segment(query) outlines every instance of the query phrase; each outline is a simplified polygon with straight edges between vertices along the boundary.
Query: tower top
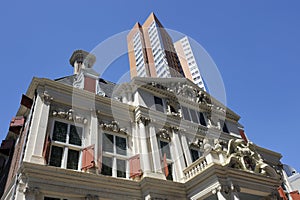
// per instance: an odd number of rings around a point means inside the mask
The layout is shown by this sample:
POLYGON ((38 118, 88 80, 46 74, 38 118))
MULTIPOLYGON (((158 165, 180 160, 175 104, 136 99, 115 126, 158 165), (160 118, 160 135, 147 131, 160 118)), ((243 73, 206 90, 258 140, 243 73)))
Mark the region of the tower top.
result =
POLYGON ((72 55, 70 59, 69 60, 70 64, 74 67, 74 74, 78 74, 82 67, 83 68, 92 68, 96 60, 96 59, 95 55, 91 54, 90 53, 83 50, 75 50, 72 55))

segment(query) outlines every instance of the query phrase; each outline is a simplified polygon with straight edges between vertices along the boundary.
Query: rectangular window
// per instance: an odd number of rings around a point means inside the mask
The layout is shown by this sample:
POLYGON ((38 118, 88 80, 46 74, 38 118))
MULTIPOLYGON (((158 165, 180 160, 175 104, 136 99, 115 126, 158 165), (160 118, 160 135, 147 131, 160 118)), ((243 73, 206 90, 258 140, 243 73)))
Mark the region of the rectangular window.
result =
POLYGON ((222 126, 222 131, 226 133, 229 133, 229 131, 225 121, 221 120, 220 119, 221 128, 222 126))
POLYGON ((173 164, 172 163, 168 163, 168 170, 169 174, 168 175, 166 178, 167 180, 171 180, 172 182, 173 178, 173 174, 172 176, 173 172, 172 174, 173 170, 172 167, 173 169, 173 164))
POLYGON ((125 137, 118 136, 112 134, 104 133, 103 136, 103 145, 102 143, 103 148, 102 167, 101 174, 111 176, 126 178, 127 174, 126 175, 127 163, 127 141, 125 137))
POLYGON ((63 154, 63 148, 61 147, 56 146, 52 146, 51 151, 51 153, 49 165, 57 167, 61 167, 62 160, 63 154))
POLYGON ((59 121, 55 121, 54 124, 52 134, 51 150, 50 152, 49 165, 52 166, 65 168, 70 169, 79 170, 79 162, 82 144, 83 128, 78 126, 59 121))
POLYGON ((191 121, 191 120, 188 109, 187 107, 182 106, 183 119, 184 118, 186 120, 191 121))
POLYGON ((191 158, 192 158, 192 162, 194 162, 198 159, 200 158, 201 154, 201 152, 200 151, 193 148, 190 148, 191 158))
POLYGON ((169 159, 171 159, 170 147, 168 142, 162 141, 160 141, 160 146, 162 155, 163 157, 165 153, 166 154, 166 158, 169 159))
POLYGON ((112 176, 112 159, 111 157, 107 157, 103 156, 102 161, 102 167, 101 174, 105 175, 112 176))
POLYGON ((204 115, 202 112, 199 112, 199 113, 198 117, 199 115, 200 124, 203 126, 207 126, 204 115))
POLYGON ((198 120, 197 115, 195 110, 191 109, 190 108, 190 112, 192 120, 194 123, 199 123, 198 120))
POLYGON ((164 112, 163 106, 163 102, 161 98, 154 96, 154 100, 155 106, 157 111, 164 112))
POLYGON ((67 169, 72 169, 76 170, 78 169, 79 157, 79 151, 69 149, 68 152, 67 165, 67 169))

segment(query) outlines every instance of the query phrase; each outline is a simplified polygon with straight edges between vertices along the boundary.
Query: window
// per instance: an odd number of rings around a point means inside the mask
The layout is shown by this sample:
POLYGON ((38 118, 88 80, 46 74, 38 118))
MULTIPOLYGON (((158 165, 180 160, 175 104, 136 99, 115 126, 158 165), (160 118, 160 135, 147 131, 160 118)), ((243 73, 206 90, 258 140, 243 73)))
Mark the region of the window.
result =
POLYGON ((226 133, 229 133, 229 131, 225 121, 221 120, 220 119, 221 128, 222 126, 222 131, 226 133))
POLYGON ((162 99, 158 97, 154 96, 154 101, 156 110, 162 112, 164 112, 163 103, 162 99))
POLYGON ((194 148, 190 148, 191 158, 192 158, 192 162, 194 162, 202 156, 202 154, 199 149, 194 148))
POLYGON ((191 121, 191 120, 188 109, 187 107, 182 106, 183 118, 186 120, 191 121))
POLYGON ((106 133, 103 134, 102 145, 103 149, 102 166, 101 174, 110 176, 126 178, 127 176, 126 172, 127 170, 127 142, 125 137, 123 137, 106 133))
POLYGON ((202 126, 207 126, 205 118, 203 113, 201 112, 199 112, 199 116, 198 114, 200 123, 202 126))
POLYGON ((163 172, 166 173, 166 171, 169 173, 164 175, 167 175, 166 178, 168 180, 173 180, 173 163, 172 161, 170 147, 169 142, 163 141, 164 140, 159 140, 159 144, 161 155, 161 159, 162 157, 163 162, 167 162, 165 163, 163 163, 163 172), (166 160, 164 160, 164 156, 166 155, 166 160), (166 167, 167 169, 164 168, 166 167))
POLYGON ((70 169, 79 170, 79 164, 81 152, 82 140, 83 128, 75 125, 59 121, 55 121, 54 124, 52 134, 52 143, 49 162, 49 165, 59 167, 70 169))
POLYGON ((191 109, 190 108, 190 112, 192 120, 194 123, 199 123, 198 120, 197 115, 195 110, 191 109))

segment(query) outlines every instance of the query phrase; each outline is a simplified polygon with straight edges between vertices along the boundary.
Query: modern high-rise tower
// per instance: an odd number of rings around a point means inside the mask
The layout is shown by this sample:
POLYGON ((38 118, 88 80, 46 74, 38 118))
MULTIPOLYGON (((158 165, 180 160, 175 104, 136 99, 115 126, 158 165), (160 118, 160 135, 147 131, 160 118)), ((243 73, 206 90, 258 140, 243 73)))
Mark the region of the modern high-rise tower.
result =
POLYGON ((131 74, 131 78, 136 76, 143 77, 159 77, 163 78, 174 77, 184 77, 184 73, 174 47, 173 42, 170 36, 167 32, 154 14, 152 12, 142 26, 137 22, 133 28, 127 36, 128 50, 131 74))
POLYGON ((186 36, 174 43, 174 46, 180 61, 183 70, 186 78, 190 79, 192 81, 201 88, 206 91, 206 90, 196 59, 191 45, 188 37, 186 36))

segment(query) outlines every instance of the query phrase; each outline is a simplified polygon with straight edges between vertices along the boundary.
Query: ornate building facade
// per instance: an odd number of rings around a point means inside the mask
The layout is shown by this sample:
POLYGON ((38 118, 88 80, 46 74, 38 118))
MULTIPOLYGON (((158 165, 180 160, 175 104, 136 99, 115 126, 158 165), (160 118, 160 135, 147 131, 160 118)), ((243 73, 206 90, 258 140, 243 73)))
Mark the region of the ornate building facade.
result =
POLYGON ((184 78, 149 78, 135 77, 128 83, 118 85, 100 78, 92 67, 96 57, 81 50, 73 52, 70 62, 74 69, 74 75, 54 80, 43 78, 33 78, 26 93, 23 97, 16 117, 11 123, 7 140, 12 139, 13 145, 4 145, 3 149, 13 149, 13 153, 5 155, 11 158, 6 167, 7 174, 4 191, 1 199, 34 200, 96 200, 121 199, 192 200, 240 199, 244 200, 271 199, 281 199, 277 189, 284 184, 281 171, 280 154, 258 146, 247 139, 243 128, 239 123, 240 116, 212 97, 189 80, 184 78))

